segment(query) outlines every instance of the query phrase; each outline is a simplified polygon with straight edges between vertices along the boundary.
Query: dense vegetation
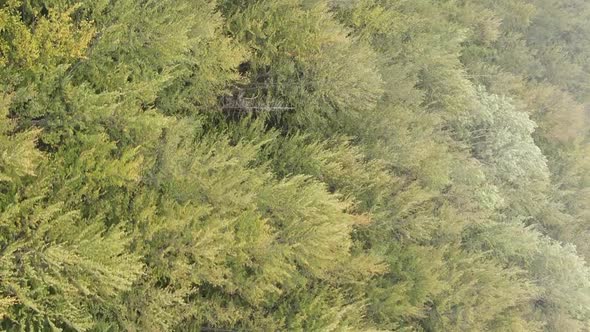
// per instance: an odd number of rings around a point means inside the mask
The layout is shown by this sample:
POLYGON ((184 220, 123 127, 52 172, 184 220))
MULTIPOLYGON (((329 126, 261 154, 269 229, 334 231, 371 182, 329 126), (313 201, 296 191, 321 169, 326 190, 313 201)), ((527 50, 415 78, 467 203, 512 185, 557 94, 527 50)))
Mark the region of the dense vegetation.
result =
POLYGON ((590 331, 590 175, 590 2, 579 0, 0 0, 0 330, 18 331, 590 331))

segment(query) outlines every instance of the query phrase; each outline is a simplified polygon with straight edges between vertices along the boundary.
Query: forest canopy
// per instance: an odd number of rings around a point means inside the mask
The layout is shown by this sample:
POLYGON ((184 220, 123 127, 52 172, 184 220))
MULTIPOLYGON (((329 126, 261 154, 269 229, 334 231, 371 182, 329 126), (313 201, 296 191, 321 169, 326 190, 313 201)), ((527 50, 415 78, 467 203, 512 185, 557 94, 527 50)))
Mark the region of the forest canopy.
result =
POLYGON ((0 330, 7 331, 490 331, 590 332, 590 18, 590 1, 577 0, 0 0, 0 330))

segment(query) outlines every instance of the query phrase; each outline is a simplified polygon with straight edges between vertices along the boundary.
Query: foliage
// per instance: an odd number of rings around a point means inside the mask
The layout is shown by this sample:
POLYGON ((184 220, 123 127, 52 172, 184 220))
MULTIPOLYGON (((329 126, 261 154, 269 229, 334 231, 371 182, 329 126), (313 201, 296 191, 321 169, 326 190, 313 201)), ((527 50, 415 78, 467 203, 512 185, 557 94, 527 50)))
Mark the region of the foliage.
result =
POLYGON ((0 0, 0 236, 0 330, 18 331, 590 331, 590 159, 589 113, 590 5, 584 1, 544 0, 415 0, 183 0, 100 1, 0 0))

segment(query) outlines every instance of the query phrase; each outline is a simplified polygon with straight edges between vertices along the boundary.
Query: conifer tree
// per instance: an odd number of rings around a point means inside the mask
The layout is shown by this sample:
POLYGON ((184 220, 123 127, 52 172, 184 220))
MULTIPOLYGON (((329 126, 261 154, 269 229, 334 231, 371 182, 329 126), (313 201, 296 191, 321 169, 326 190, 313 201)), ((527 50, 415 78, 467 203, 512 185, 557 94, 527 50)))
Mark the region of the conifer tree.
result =
POLYGON ((582 0, 414 1, 380 0, 184 0, 100 1, 0 0, 0 327, 8 331, 586 331, 590 329, 589 213, 590 174, 588 128, 590 6, 582 0))

